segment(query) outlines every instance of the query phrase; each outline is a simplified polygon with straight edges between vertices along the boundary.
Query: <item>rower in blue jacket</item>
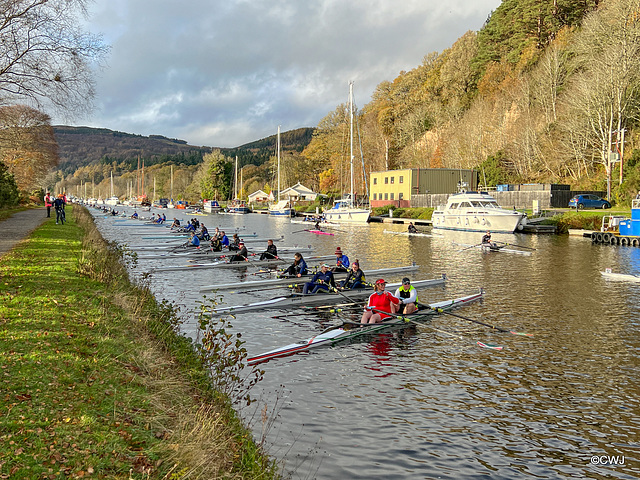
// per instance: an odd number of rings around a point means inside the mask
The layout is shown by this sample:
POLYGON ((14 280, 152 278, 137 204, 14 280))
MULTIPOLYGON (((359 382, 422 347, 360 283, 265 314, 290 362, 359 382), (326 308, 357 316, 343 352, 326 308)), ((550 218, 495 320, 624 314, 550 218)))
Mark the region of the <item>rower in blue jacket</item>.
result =
POLYGON ((320 291, 328 291, 330 286, 335 289, 335 281, 332 273, 329 269, 330 268, 328 264, 323 264, 320 271, 313 276, 311 281, 304 284, 303 290, 302 294, 314 294, 320 291))
POLYGON ((337 247, 335 252, 336 258, 336 266, 332 269, 334 273, 335 272, 348 272, 350 263, 349 259, 342 251, 340 247, 337 247))

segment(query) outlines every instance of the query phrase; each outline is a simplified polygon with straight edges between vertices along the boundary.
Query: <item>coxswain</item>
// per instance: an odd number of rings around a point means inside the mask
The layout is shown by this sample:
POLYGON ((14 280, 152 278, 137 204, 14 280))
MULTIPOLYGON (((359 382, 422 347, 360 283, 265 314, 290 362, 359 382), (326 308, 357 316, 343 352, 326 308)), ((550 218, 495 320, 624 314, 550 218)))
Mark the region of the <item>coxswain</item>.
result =
POLYGON ((332 270, 335 272, 348 272, 350 263, 348 257, 342 251, 340 247, 337 247, 335 252, 336 258, 336 266, 332 270))
POLYGON ((390 317, 393 312, 392 304, 398 305, 401 301, 389 292, 385 291, 386 283, 384 279, 378 279, 375 283, 374 287, 375 291, 370 296, 366 307, 361 319, 361 324, 376 323, 380 323, 385 319, 390 317))
POLYGON ((396 291, 394 295, 396 298, 400 299, 400 304, 395 311, 401 314, 410 314, 418 310, 417 290, 412 286, 409 278, 405 276, 402 280, 402 284, 396 291))
POLYGON ((348 273, 346 279, 340 282, 340 288, 343 290, 361 288, 363 288, 365 283, 365 276, 364 272, 360 269, 359 265, 359 261, 357 259, 351 264, 351 268, 348 273))
POLYGON ((239 241, 238 245, 239 249, 238 249, 237 253, 230 258, 230 262, 235 262, 248 261, 248 252, 246 247, 245 246, 243 241, 239 241))
POLYGON ((328 264, 322 264, 320 271, 315 274, 312 278, 310 282, 305 282, 303 289, 303 294, 314 294, 320 291, 324 291, 325 292, 329 290, 329 287, 333 287, 335 290, 335 281, 332 272, 328 269, 330 268, 328 264))
POLYGON ((418 233, 417 229, 413 223, 414 222, 410 222, 409 226, 408 227, 408 233, 418 233))
POLYGON ((297 252, 294 255, 294 263, 284 270, 280 276, 281 279, 287 276, 298 277, 308 274, 307 265, 301 253, 297 252))

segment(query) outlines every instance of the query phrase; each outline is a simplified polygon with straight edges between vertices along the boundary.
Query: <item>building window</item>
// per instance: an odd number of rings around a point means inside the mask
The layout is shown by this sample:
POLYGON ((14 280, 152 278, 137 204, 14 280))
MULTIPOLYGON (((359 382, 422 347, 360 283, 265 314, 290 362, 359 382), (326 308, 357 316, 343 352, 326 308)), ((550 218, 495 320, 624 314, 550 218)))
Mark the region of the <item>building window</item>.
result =
POLYGON ((388 200, 388 193, 385 193, 384 195, 384 199, 387 200, 388 200))
POLYGON ((378 194, 374 193, 373 196, 373 200, 376 200, 376 195, 378 194))
POLYGON ((394 193, 391 193, 390 195, 390 199, 393 200, 394 200, 394 193))
POLYGON ((385 177, 385 184, 388 184, 388 177, 385 177))
POLYGON ((374 177, 373 181, 374 185, 377 185, 377 177, 374 177))
POLYGON ((396 177, 391 177, 391 182, 389 183, 394 184, 394 178, 396 177))
POLYGON ((398 198, 400 200, 404 199, 403 198, 403 194, 404 193, 400 192, 398 198))
POLYGON ((399 176, 399 183, 401 183, 402 185, 403 181, 403 176, 399 176))

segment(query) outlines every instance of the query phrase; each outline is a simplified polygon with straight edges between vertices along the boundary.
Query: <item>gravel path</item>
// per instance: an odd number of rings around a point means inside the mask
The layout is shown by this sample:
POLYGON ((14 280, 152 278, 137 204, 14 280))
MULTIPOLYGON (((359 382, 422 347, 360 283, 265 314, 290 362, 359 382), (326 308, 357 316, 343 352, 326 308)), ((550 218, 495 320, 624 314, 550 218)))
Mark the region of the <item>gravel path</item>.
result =
POLYGON ((46 220, 55 221, 55 212, 52 207, 52 217, 47 220, 45 207, 30 209, 16 213, 12 217, 0 222, 0 256, 9 251, 18 243, 28 237, 31 232, 42 224, 46 220))

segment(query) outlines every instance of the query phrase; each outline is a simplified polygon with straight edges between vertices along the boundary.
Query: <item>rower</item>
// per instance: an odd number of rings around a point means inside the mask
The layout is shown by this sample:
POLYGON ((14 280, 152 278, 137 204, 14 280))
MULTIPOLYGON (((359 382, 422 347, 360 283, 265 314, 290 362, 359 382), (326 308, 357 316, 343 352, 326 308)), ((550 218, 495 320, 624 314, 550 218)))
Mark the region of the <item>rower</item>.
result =
POLYGON ((200 238, 203 240, 210 240, 210 236, 208 230, 204 224, 202 224, 202 226, 200 234, 200 238))
POLYGON ((294 263, 284 270, 280 276, 282 278, 289 276, 301 277, 309 272, 307 270, 307 265, 301 253, 297 252, 294 255, 294 263))
POLYGON ((138 214, 137 211, 134 211, 134 212, 131 216, 132 219, 136 219, 138 218, 138 214))
POLYGON ((176 218, 174 216, 173 223, 171 224, 171 228, 175 228, 180 227, 180 221, 176 218))
POLYGON ((334 272, 348 272, 350 263, 348 257, 344 254, 339 246, 335 250, 336 260, 336 266, 331 270, 334 272))
POLYGON ((221 234, 220 242, 222 246, 222 247, 226 247, 229 248, 230 244, 228 237, 226 235, 225 231, 222 231, 221 234))
POLYGON ((267 260, 276 259, 278 258, 277 253, 277 249, 272 239, 267 240, 268 245, 266 251, 261 254, 260 260, 267 260))
POLYGON ((229 243, 228 247, 230 251, 232 250, 234 251, 239 250, 239 244, 240 240, 237 234, 238 233, 235 233, 232 238, 231 242, 229 243))
POLYGON ((248 261, 248 252, 246 247, 245 246, 243 241, 239 241, 238 246, 238 252, 230 258, 230 262, 235 262, 248 261))
POLYGON ((482 245, 488 247, 492 250, 496 250, 499 249, 497 243, 491 241, 491 231, 486 231, 488 232, 484 235, 483 236, 481 242, 482 245))
POLYGON ((351 268, 348 273, 346 279, 340 282, 340 289, 345 290, 350 289, 363 288, 365 283, 365 276, 363 271, 359 267, 359 262, 357 259, 351 264, 351 268))
POLYGON ((361 319, 361 324, 376 323, 380 323, 385 319, 391 317, 386 313, 393 313, 392 308, 392 304, 398 305, 401 301, 389 292, 385 291, 386 283, 384 279, 378 279, 375 283, 374 287, 375 289, 374 293, 370 295, 367 305, 361 319))
POLYGON ((396 291, 394 295, 396 297, 400 300, 400 304, 393 310, 396 312, 402 314, 411 314, 418 310, 417 291, 411 284, 410 280, 407 276, 402 279, 402 284, 396 291))
POLYGON ((196 234, 192 230, 191 235, 189 241, 188 241, 186 246, 191 246, 195 247, 199 249, 200 247, 200 241, 196 234))
POLYGON ((314 294, 320 291, 328 291, 330 286, 335 289, 335 281, 332 273, 329 269, 329 265, 325 263, 321 265, 321 270, 315 274, 312 278, 310 282, 305 282, 303 289, 303 294, 314 294))
POLYGON ((408 227, 408 233, 418 233, 417 229, 413 223, 414 222, 410 222, 409 226, 408 227))

